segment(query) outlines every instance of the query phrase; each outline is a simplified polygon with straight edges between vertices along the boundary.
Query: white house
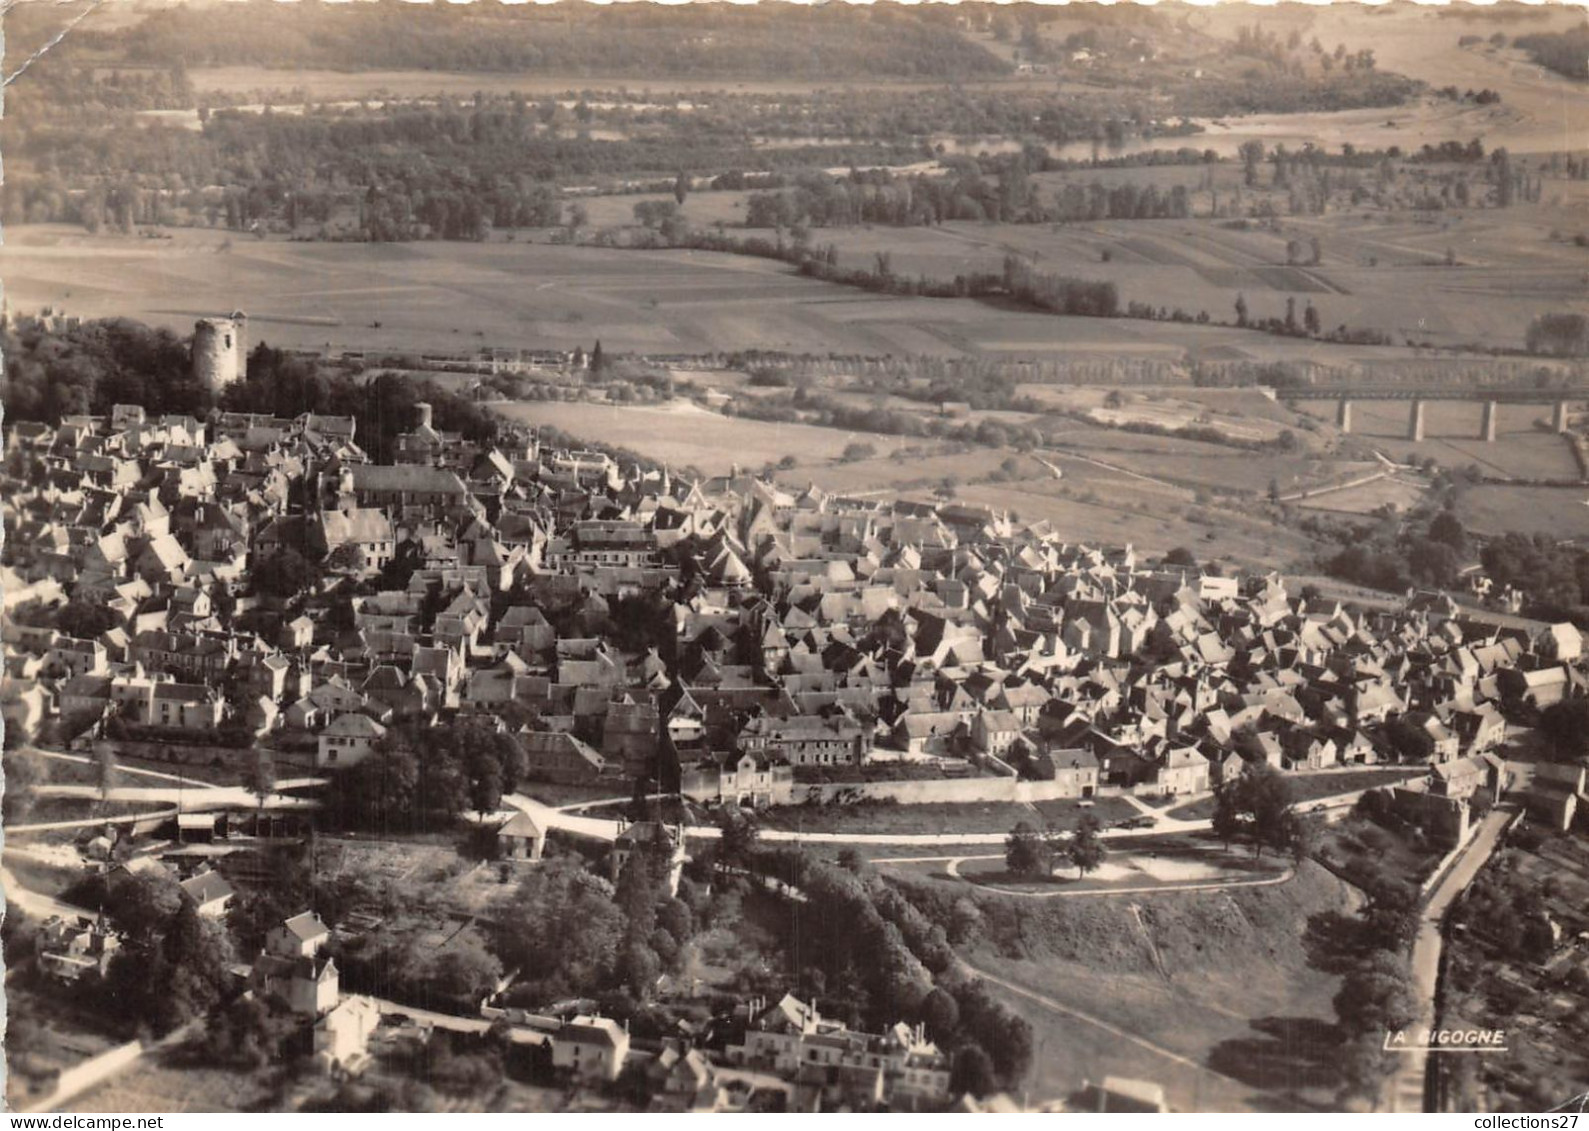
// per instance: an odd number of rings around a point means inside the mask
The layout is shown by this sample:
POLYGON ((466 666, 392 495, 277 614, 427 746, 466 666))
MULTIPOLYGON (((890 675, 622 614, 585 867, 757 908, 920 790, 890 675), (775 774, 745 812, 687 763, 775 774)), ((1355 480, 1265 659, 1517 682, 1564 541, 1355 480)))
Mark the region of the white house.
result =
POLYGON ((341 714, 319 734, 316 761, 317 768, 340 768, 355 764, 367 757, 386 734, 386 727, 362 714, 341 714))

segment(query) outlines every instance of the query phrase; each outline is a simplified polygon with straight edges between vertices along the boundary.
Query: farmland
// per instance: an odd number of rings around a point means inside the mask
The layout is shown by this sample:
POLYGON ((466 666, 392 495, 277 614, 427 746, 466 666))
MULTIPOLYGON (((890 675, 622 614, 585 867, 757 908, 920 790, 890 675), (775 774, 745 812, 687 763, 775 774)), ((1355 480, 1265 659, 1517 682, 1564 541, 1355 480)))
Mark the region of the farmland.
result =
POLYGON ((733 255, 684 251, 638 252, 515 242, 333 245, 233 238, 222 232, 180 231, 167 241, 91 235, 60 226, 10 228, 0 258, 10 307, 20 311, 52 306, 83 317, 132 317, 187 334, 195 318, 239 308, 249 312, 253 336, 279 346, 404 350, 470 350, 483 346, 570 349, 600 339, 609 352, 688 353, 751 349, 812 353, 1067 356, 1077 350, 1176 359, 1188 348, 1267 342, 1262 336, 1229 328, 1049 316, 971 300, 878 296, 801 277, 785 264, 733 255))
MULTIPOLYGON (((1454 210, 1405 217, 1339 212, 1320 217, 1292 217, 1271 231, 1254 225, 1245 230, 1212 219, 1107 221, 1060 225, 947 223, 931 228, 824 229, 816 238, 837 245, 843 265, 862 268, 885 250, 899 273, 942 277, 999 270, 1006 254, 1027 256, 1041 269, 1116 283, 1126 299, 1230 322, 1237 295, 1244 295, 1254 317, 1279 316, 1289 295, 1316 306, 1323 327, 1375 328, 1394 337, 1442 345, 1520 346, 1528 321, 1545 302, 1570 305, 1583 302, 1583 274, 1589 262, 1581 248, 1549 239, 1552 229, 1574 230, 1582 222, 1581 183, 1546 179, 1545 197, 1562 203, 1513 212, 1454 210), (1323 252, 1319 266, 1287 266, 1286 243, 1318 237, 1323 252), (1448 248, 1456 262, 1446 266, 1448 248)), ((1220 192, 1228 198, 1239 180, 1239 168, 1221 167, 1220 192)), ((1083 186, 1096 178, 1084 169, 1066 177, 1083 186)), ((1193 193, 1194 208, 1207 211, 1209 193, 1193 193)), ((1312 347, 1287 344, 1288 356, 1311 355, 1312 347)), ((1267 352, 1251 342, 1256 357, 1267 352)))
POLYGON ((579 437, 637 451, 653 459, 678 467, 695 467, 708 474, 724 474, 736 465, 751 469, 792 454, 802 462, 837 459, 847 444, 862 438, 881 448, 900 443, 899 438, 795 424, 773 423, 721 416, 682 401, 659 407, 624 407, 579 403, 540 403, 503 406, 499 411, 517 423, 555 426, 579 437))

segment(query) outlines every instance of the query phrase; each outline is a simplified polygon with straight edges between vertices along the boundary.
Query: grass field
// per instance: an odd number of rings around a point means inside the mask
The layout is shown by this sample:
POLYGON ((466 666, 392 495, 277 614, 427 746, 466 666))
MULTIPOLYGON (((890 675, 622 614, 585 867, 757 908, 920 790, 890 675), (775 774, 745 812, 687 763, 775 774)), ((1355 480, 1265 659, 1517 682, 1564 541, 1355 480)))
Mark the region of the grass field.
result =
MULTIPOLYGON (((1324 327, 1374 328, 1403 339, 1449 345, 1475 343, 1519 347, 1529 320, 1544 306, 1582 307, 1584 259, 1581 250, 1549 238, 1552 229, 1573 230, 1561 207, 1543 205, 1512 210, 1468 210, 1409 217, 1340 212, 1287 220, 1279 230, 1233 230, 1212 219, 1106 221, 1060 225, 949 223, 929 228, 854 228, 822 231, 823 242, 835 243, 846 266, 867 266, 879 251, 888 251, 898 272, 947 276, 974 271, 997 272, 1010 252, 1029 257, 1039 270, 1115 282, 1124 298, 1231 322, 1237 295, 1244 295, 1254 318, 1283 316, 1287 296, 1295 296, 1298 312, 1312 301, 1324 327), (1323 253, 1318 266, 1288 266, 1286 243, 1319 238, 1323 253), (1445 266, 1448 248, 1456 262, 1445 266)), ((1291 343, 1288 352, 1314 354, 1322 347, 1291 343)), ((1258 341, 1235 345, 1256 355, 1265 352, 1258 341)), ((1208 193, 1193 193, 1196 208, 1207 211, 1208 193)), ((1226 167, 1220 176, 1235 177, 1239 171, 1226 167)))
POLYGON ((1156 1081, 1164 1086, 1174 1111, 1307 1110, 1329 1104, 1334 1083, 1332 998, 1339 981, 1308 966, 1300 942, 1306 917, 1323 910, 1351 911, 1357 901, 1350 888, 1306 861, 1294 880, 1278 885, 1213 892, 1044 900, 978 894, 989 937, 967 956, 972 964, 1062 1008, 999 987, 996 992, 1034 1026, 1036 1051, 1028 1084, 1032 1096, 1047 1100, 1071 1096, 1085 1080, 1117 1075, 1156 1081), (1075 1009, 1149 1042, 1148 1048, 1067 1012, 1075 1009))
POLYGON ((1306 497, 1297 501, 1298 506, 1309 509, 1356 515, 1370 514, 1387 505, 1399 513, 1409 510, 1423 498, 1425 492, 1422 484, 1390 476, 1385 476, 1365 483, 1306 497))
POLYGON ((902 438, 804 425, 768 422, 721 416, 680 400, 659 407, 609 406, 586 403, 538 402, 497 406, 501 413, 521 425, 551 425, 588 440, 625 447, 678 468, 693 466, 708 474, 726 473, 734 465, 751 471, 789 454, 801 461, 836 459, 851 442, 864 441, 885 452, 903 443, 902 438))
MULTIPOLYGON (((0 254, 11 310, 28 312, 49 305, 83 317, 129 316, 188 333, 196 317, 242 308, 250 314, 250 337, 276 345, 409 351, 472 350, 483 346, 586 349, 599 337, 609 352, 695 353, 755 348, 816 353, 1140 357, 1179 358, 1186 354, 1264 359, 1307 357, 1338 364, 1404 356, 1403 351, 1302 342, 1223 327, 1040 315, 989 302, 881 296, 801 277, 782 263, 726 254, 679 251, 638 252, 501 241, 482 243, 336 244, 259 240, 215 230, 183 229, 160 241, 97 235, 59 226, 12 226, 0 254)), ((920 228, 886 232, 898 263, 914 240, 939 237, 920 228)))
POLYGON ((1514 531, 1530 534, 1542 534, 1557 538, 1589 539, 1589 489, 1497 486, 1477 486, 1463 493, 1457 505, 1457 515, 1469 529, 1486 534, 1498 534, 1514 531))

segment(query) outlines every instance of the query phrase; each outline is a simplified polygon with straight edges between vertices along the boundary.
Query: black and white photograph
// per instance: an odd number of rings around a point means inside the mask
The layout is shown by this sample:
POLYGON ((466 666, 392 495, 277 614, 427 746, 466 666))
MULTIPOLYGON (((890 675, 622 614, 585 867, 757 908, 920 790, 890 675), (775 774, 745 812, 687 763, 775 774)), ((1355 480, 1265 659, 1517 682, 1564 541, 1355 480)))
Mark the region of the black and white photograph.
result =
POLYGON ((1589 1098, 1589 8, 1575 3, 539 2, 11 0, 2 7, 0 245, 4 1108, 20 1126, 159 1128, 179 1114, 852 1113, 1446 1113, 1454 1126, 1571 1129, 1589 1098))

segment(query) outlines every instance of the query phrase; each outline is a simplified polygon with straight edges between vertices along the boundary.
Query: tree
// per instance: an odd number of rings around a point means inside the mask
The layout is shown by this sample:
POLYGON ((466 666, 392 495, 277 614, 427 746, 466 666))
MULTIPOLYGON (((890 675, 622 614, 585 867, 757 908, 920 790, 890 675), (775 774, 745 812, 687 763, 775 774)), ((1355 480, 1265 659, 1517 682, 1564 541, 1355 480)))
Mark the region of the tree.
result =
POLYGON ((1012 875, 1023 878, 1048 877, 1052 868, 1050 850, 1047 840, 1026 821, 1015 825, 1007 839, 1005 857, 1008 870, 1012 875))
POLYGON ((873 458, 876 454, 875 446, 866 442, 855 441, 846 445, 841 457, 844 462, 857 462, 873 458))
POLYGON ((1552 704, 1541 713, 1539 724, 1540 733, 1548 740, 1554 760, 1568 762, 1589 758, 1589 699, 1571 698, 1552 704))
POLYGON ((683 206, 690 188, 690 179, 686 172, 680 169, 674 182, 673 193, 677 206, 683 206))
POLYGON ((1451 510, 1444 510, 1430 522, 1428 529, 1428 538, 1448 545, 1459 554, 1465 552, 1467 544, 1465 527, 1451 510))
POLYGON ((951 1072, 950 1091, 957 1096, 967 1094, 978 1097, 986 1096, 997 1090, 994 1065, 992 1060, 980 1045, 972 1043, 962 1046, 955 1055, 951 1072))
POLYGON ((36 785, 48 777, 36 756, 27 752, 6 750, 3 757, 4 782, 3 799, 3 820, 8 827, 26 821, 36 800, 36 785))
POLYGON ((1214 790, 1215 806, 1211 821, 1212 830, 1228 849, 1233 841, 1242 833, 1244 827, 1240 805, 1239 778, 1222 781, 1214 790))
POLYGON ((1243 293, 1238 293, 1235 302, 1235 310, 1238 327, 1247 327, 1249 324, 1249 310, 1247 302, 1243 293))
POLYGON ((933 1039, 940 1043, 946 1043, 955 1036, 959 1022, 959 1006, 954 996, 941 986, 935 986, 922 1001, 921 1017, 933 1039))
POLYGON ((251 577, 256 590, 286 600, 297 597, 314 584, 318 577, 318 572, 304 555, 291 548, 283 548, 263 558, 252 571, 251 577))
POLYGON ((94 639, 117 625, 117 616, 106 607, 73 599, 60 609, 56 616, 56 629, 67 636, 79 639, 94 639))
POLYGON ((101 801, 108 801, 110 792, 116 787, 119 777, 119 771, 116 752, 112 746, 107 743, 98 745, 95 751, 95 769, 96 785, 99 791, 101 801))
POLYGON ((1385 727, 1386 737, 1402 762, 1411 763, 1426 763, 1434 757, 1434 738, 1423 728, 1415 725, 1402 715, 1388 721, 1385 727))
POLYGON ((1197 563, 1195 556, 1189 549, 1183 546, 1178 546, 1171 549, 1164 557, 1165 564, 1186 567, 1195 567, 1197 563))
POLYGON ((469 760, 469 791, 470 805, 483 819, 500 808, 503 791, 503 767, 500 759, 494 756, 488 751, 478 751, 469 760))
POLYGON ((598 376, 602 373, 605 366, 605 360, 601 343, 599 339, 595 343, 589 358, 589 368, 591 373, 598 376))
POLYGON ((1089 813, 1081 818, 1071 839, 1068 850, 1069 859, 1083 877, 1098 868, 1102 863, 1107 850, 1100 837, 1101 825, 1096 817, 1089 813))
POLYGON ((1233 781, 1222 782, 1215 792, 1215 808, 1211 827, 1228 848, 1233 840, 1246 838, 1251 844, 1255 855, 1261 855, 1264 848, 1280 851, 1291 850, 1304 835, 1292 805, 1290 784, 1281 773, 1266 763, 1254 762, 1248 764, 1233 781))
POLYGON ((1417 1018, 1417 1003, 1405 960, 1399 953, 1375 949, 1348 973, 1334 999, 1338 1022, 1350 1034, 1382 1034, 1404 1030, 1417 1018))
POLYGON ((1308 301, 1304 309, 1303 318, 1304 329, 1309 336, 1317 336, 1321 331, 1321 319, 1318 311, 1311 301, 1308 301))
POLYGON ((266 799, 274 792, 276 776, 272 757, 269 750, 262 746, 255 746, 252 763, 244 775, 243 782, 244 788, 256 796, 259 811, 262 812, 266 799))
POLYGON ((718 848, 718 857, 725 864, 747 868, 755 851, 759 830, 754 819, 737 810, 726 808, 719 815, 720 838, 718 848))
POLYGON ((336 547, 326 558, 326 567, 330 570, 341 573, 359 573, 365 568, 365 556, 362 550, 357 544, 349 542, 336 547))

